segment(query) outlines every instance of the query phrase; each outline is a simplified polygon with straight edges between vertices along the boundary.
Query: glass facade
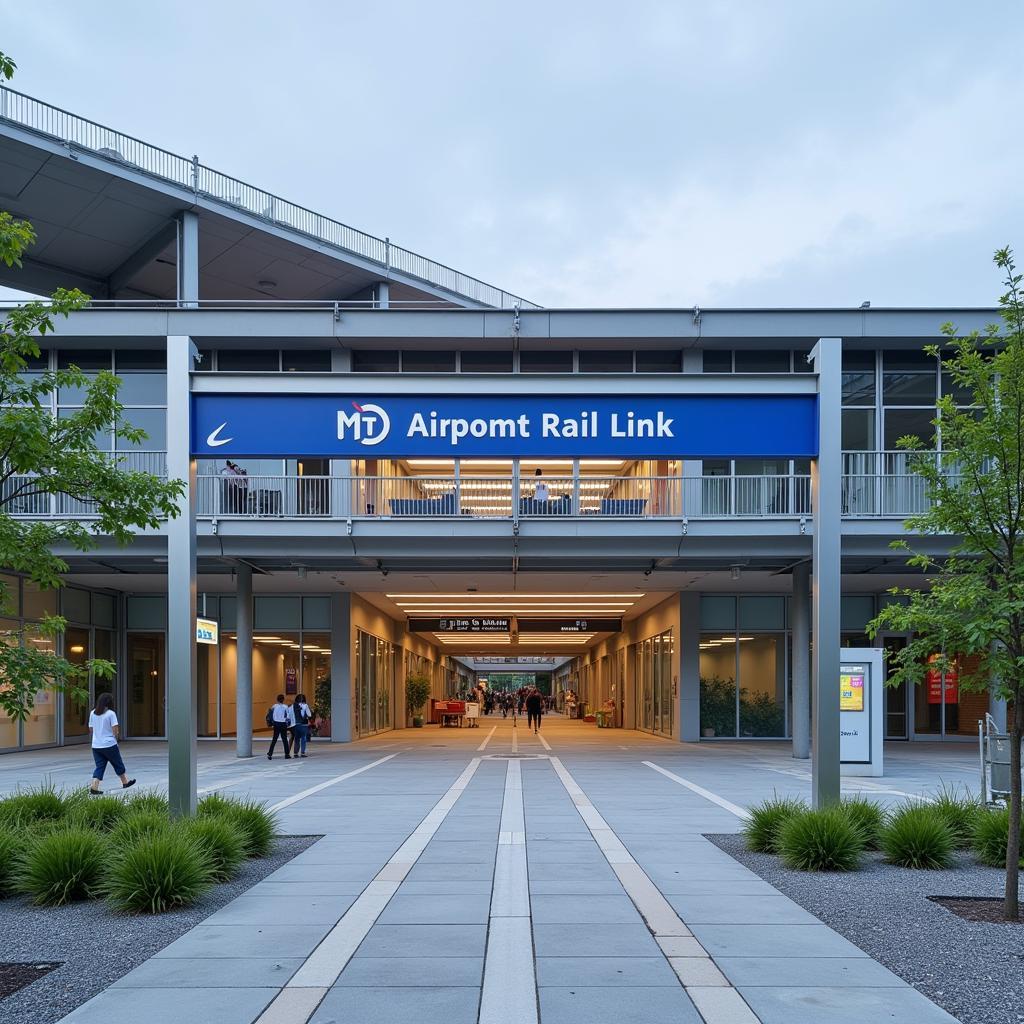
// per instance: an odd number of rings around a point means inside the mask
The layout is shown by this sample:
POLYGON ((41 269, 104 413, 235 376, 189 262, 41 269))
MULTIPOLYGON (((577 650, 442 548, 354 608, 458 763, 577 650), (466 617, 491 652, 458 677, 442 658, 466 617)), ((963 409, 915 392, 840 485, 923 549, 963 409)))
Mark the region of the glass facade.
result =
POLYGON ((393 727, 392 712, 395 672, 395 645, 362 630, 356 629, 356 674, 355 683, 356 697, 355 718, 356 732, 360 737, 393 727))
POLYGON ((637 728, 669 737, 674 735, 674 704, 675 700, 673 670, 674 640, 673 630, 669 630, 631 646, 634 668, 637 728))

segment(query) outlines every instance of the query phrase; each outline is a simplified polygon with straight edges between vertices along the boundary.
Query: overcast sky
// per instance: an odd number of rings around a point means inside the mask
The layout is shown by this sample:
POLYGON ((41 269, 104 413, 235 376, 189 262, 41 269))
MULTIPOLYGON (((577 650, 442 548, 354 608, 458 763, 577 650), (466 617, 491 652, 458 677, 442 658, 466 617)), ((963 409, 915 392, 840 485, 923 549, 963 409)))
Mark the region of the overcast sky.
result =
POLYGON ((1020 131, 1024 60, 1024 5, 935 0, 680 0, 676 1, 390 0, 386 3, 240 0, 104 0, 100 3, 0 0, 0 48, 19 62, 14 88, 202 162, 549 306, 878 305, 990 305, 1000 290, 990 256, 997 246, 1018 243, 1024 261, 1024 132, 1020 131))

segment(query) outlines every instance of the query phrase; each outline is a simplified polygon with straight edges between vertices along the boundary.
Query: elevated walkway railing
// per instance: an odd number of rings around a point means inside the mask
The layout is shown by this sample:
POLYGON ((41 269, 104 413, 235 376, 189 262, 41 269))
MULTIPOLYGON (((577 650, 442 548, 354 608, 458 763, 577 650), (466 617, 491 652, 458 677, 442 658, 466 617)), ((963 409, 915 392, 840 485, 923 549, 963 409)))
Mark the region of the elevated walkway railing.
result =
POLYGON ((54 139, 69 149, 76 147, 133 170, 176 185, 203 197, 358 256, 381 267, 385 274, 395 271, 494 308, 540 308, 502 289, 365 232, 291 202, 200 163, 197 157, 188 159, 9 88, 0 88, 0 119, 54 139))

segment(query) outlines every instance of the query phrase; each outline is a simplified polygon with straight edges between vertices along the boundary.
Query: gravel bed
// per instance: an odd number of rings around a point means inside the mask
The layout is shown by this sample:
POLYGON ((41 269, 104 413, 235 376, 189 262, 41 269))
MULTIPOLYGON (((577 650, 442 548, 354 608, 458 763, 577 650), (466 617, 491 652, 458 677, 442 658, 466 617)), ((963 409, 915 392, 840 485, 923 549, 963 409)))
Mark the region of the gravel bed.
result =
POLYGON ((215 886, 206 897, 190 908, 159 915, 129 915, 112 912, 102 900, 76 903, 57 908, 37 908, 18 898, 0 901, 0 931, 4 960, 29 962, 62 961, 61 967, 0 1001, 0 1020, 5 1024, 53 1024, 234 899, 316 842, 319 836, 279 837, 269 857, 247 861, 233 881, 215 886))
POLYGON ((868 854, 862 870, 849 873, 809 873, 787 870, 777 857, 746 851, 741 834, 709 835, 708 839, 870 955, 965 1024, 1017 1024, 1024 1021, 1024 928, 1017 924, 969 922, 928 898, 932 896, 1001 897, 1005 872, 976 864, 968 854, 958 854, 955 868, 942 871, 910 870, 883 863, 880 854, 868 854))

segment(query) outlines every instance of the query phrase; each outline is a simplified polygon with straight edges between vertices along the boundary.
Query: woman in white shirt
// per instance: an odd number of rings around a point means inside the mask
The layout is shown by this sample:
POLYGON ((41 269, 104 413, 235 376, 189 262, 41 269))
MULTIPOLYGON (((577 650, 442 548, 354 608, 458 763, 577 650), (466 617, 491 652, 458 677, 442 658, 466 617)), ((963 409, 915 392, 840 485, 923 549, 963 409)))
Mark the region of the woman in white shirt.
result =
POLYGON ((95 765, 90 791, 90 795, 99 795, 103 792, 99 788, 108 763, 114 768, 122 783, 122 788, 126 789, 135 784, 136 780, 127 778, 124 764, 118 747, 119 725, 116 715, 112 709, 113 701, 111 694, 105 693, 99 697, 95 708, 90 714, 88 725, 92 734, 92 749, 95 765))

